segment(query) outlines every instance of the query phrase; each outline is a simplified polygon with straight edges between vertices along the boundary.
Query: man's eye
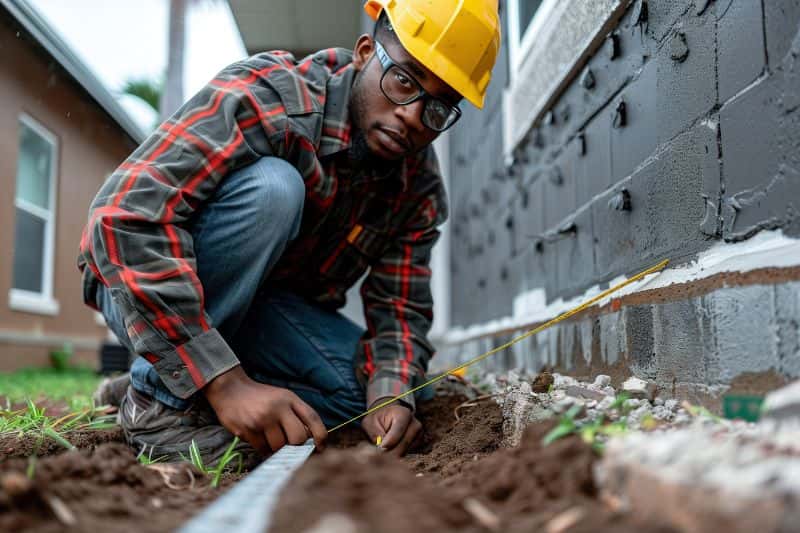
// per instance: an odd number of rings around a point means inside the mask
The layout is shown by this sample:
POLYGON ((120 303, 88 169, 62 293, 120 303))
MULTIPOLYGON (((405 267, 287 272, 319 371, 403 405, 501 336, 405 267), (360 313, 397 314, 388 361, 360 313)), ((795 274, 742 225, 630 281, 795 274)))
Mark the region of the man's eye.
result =
POLYGON ((400 72, 396 72, 395 75, 396 80, 401 84, 407 87, 411 87, 411 82, 409 78, 400 72))

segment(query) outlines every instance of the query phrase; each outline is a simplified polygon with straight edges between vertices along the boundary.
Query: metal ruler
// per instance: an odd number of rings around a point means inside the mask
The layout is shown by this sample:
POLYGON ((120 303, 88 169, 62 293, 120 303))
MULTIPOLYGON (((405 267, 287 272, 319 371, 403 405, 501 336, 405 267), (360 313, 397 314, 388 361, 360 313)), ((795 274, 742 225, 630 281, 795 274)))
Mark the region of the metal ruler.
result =
POLYGON ((273 455, 202 512, 179 529, 177 533, 218 533, 223 530, 227 533, 257 533, 266 532, 270 525, 273 510, 277 503, 281 490, 294 472, 301 466, 314 450, 313 440, 308 440, 305 444, 298 446, 286 445, 273 455))

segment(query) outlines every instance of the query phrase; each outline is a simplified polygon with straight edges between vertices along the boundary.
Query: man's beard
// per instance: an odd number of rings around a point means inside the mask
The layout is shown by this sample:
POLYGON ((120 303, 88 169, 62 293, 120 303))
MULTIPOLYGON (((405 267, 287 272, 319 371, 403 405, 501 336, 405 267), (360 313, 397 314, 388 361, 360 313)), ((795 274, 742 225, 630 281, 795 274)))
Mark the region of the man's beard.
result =
POLYGON ((351 91, 351 96, 349 105, 352 136, 348 154, 350 159, 356 161, 362 166, 384 171, 400 164, 400 160, 388 160, 377 155, 370 149, 367 139, 367 131, 373 128, 377 129, 380 125, 376 122, 366 127, 366 109, 365 89, 362 83, 362 72, 358 72, 355 77, 351 91))

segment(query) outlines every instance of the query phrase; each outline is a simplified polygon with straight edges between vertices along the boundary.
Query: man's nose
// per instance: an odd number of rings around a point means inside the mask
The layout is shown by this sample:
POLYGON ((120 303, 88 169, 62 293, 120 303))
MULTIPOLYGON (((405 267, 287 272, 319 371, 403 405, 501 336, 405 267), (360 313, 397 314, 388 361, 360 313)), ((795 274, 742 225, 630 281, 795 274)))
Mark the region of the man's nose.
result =
POLYGON ((407 128, 411 130, 422 131, 425 127, 422 121, 422 114, 424 110, 425 103, 423 99, 421 98, 407 105, 398 105, 395 111, 398 116, 402 119, 407 128))

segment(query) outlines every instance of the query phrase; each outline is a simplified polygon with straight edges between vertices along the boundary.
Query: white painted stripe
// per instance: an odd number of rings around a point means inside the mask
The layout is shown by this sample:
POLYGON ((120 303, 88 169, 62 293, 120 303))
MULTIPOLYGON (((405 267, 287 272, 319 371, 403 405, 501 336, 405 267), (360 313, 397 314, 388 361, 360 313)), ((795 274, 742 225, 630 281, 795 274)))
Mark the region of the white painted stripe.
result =
POLYGON ((314 450, 314 441, 310 440, 300 446, 285 446, 238 483, 228 492, 177 531, 180 533, 217 533, 221 531, 228 533, 265 533, 271 524, 271 515, 280 495, 281 490, 294 472, 301 466, 314 450))
MULTIPOLYGON (((763 268, 786 268, 800 265, 800 240, 784 236, 781 230, 762 231, 748 240, 736 243, 719 243, 699 254, 696 260, 649 276, 620 290, 613 299, 647 290, 662 288, 677 284, 693 282, 726 272, 743 273, 763 268)), ((513 305, 513 315, 466 328, 453 328, 442 337, 445 345, 458 344, 480 337, 490 335, 507 330, 525 329, 535 324, 547 321, 573 308, 605 290, 596 284, 581 295, 566 301, 560 298, 548 304, 544 288, 539 288, 524 292, 515 297, 513 305)), ((607 286, 613 286, 628 278, 621 276, 608 282, 607 286)), ((611 301, 611 296, 597 303, 601 307, 611 301)))

